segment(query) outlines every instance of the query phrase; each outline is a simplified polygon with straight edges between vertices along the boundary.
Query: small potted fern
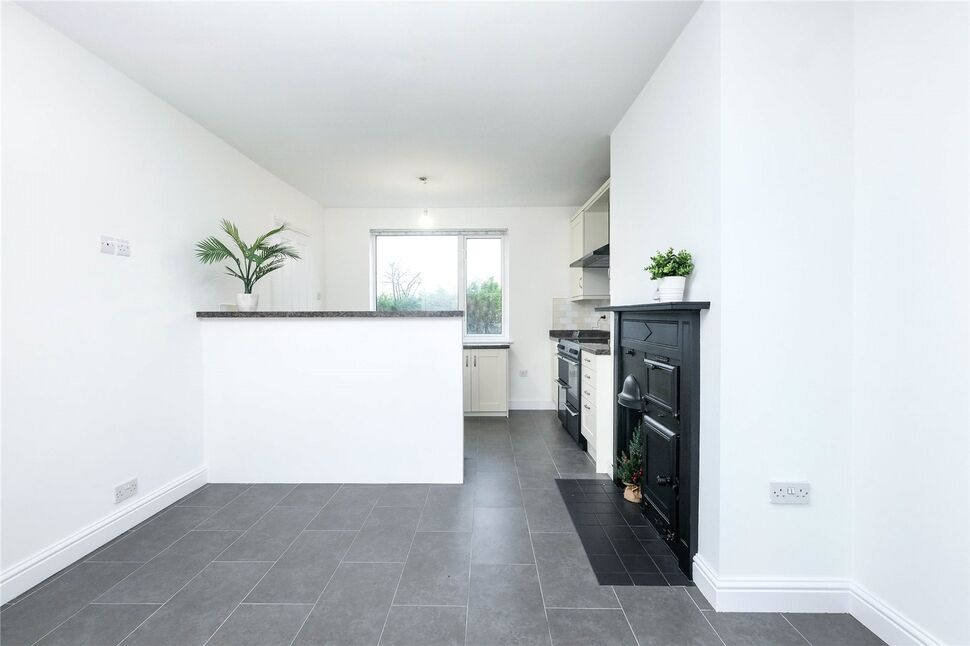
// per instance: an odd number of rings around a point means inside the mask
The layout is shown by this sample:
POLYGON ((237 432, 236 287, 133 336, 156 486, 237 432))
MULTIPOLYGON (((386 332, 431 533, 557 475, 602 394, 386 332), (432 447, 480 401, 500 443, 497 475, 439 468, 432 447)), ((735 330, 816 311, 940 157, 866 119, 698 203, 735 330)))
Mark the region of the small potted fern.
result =
POLYGON ((233 262, 225 266, 226 273, 241 280, 243 284, 244 292, 236 295, 237 307, 239 311, 248 312, 256 311, 258 306, 258 294, 253 294, 252 290, 257 281, 283 266, 287 258, 300 259, 299 254, 289 245, 283 242, 274 242, 269 240, 286 229, 288 225, 284 224, 261 235, 252 244, 247 244, 241 239, 237 226, 224 218, 221 222, 221 229, 228 235, 239 250, 238 255, 214 235, 196 243, 196 255, 201 263, 206 264, 228 260, 233 262))
POLYGON ((675 253, 672 247, 664 252, 659 251, 651 259, 651 264, 644 268, 651 276, 652 280, 659 280, 659 284, 655 298, 661 302, 672 302, 683 301, 687 278, 692 272, 695 266, 691 255, 686 249, 675 253))
POLYGON ((641 427, 638 425, 634 431, 628 447, 629 453, 623 452, 615 464, 615 474, 625 486, 624 497, 628 502, 639 503, 642 498, 640 486, 643 476, 643 439, 641 427))

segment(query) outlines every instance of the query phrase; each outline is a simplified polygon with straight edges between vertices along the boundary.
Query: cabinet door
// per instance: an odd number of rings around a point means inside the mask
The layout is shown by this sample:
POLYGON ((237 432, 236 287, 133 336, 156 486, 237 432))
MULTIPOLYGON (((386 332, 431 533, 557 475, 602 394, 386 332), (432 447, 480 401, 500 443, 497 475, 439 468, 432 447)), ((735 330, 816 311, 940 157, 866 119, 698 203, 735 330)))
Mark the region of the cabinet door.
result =
POLYGON ((463 355, 463 409, 466 413, 472 411, 472 357, 473 351, 469 350, 464 350, 463 355))
POLYGON ((508 378, 507 359, 508 350, 504 349, 480 349, 473 351, 472 362, 472 410, 476 412, 503 412, 507 410, 507 382, 508 378))
POLYGON ((583 213, 579 213, 571 220, 570 227, 570 254, 569 263, 577 260, 584 255, 584 217, 583 213))
POLYGON ((581 298, 583 294, 583 276, 584 270, 581 268, 569 268, 570 276, 570 296, 573 298, 581 298))

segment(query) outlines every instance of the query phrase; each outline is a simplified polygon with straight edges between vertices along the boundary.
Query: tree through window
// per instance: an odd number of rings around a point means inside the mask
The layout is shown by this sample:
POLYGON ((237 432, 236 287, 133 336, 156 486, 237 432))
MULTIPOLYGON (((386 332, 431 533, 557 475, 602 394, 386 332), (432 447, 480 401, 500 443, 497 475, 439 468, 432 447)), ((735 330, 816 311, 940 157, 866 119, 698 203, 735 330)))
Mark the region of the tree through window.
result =
POLYGON ((505 288, 505 232, 486 233, 442 232, 438 233, 395 231, 391 232, 374 232, 374 306, 377 311, 434 311, 463 309, 465 313, 465 336, 507 336, 507 292, 505 288))

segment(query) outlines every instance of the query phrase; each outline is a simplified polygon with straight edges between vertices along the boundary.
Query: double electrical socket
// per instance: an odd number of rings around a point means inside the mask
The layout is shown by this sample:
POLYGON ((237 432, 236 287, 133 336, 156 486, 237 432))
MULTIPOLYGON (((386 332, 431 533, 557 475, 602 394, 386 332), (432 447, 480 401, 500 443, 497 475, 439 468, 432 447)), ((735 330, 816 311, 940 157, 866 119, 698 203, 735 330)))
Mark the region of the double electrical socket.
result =
POLYGON ((138 488, 137 477, 130 480, 115 487, 114 492, 114 503, 117 504, 137 494, 138 488))
POLYGON ((123 256, 128 258, 131 254, 131 250, 129 241, 120 239, 116 239, 108 236, 101 236, 100 252, 105 254, 123 256))
POLYGON ((770 502, 774 504, 809 504, 810 498, 810 485, 806 482, 770 482, 770 502))

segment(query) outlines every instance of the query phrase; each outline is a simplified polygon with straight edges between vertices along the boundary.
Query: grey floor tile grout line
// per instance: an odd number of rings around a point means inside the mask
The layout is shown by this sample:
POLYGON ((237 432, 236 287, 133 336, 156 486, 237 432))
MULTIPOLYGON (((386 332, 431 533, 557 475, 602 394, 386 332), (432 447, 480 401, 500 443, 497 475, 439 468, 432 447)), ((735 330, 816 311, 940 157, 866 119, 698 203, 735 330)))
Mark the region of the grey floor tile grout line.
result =
POLYGON ((688 592, 686 587, 683 588, 687 595, 697 608, 699 610, 704 613, 704 609, 700 607, 700 606, 691 594, 688 592))
POLYGON ((390 607, 418 607, 425 608, 423 607, 432 608, 467 608, 467 603, 466 605, 454 604, 400 604, 392 603, 390 607))
MULTIPOLYGON (((275 503, 267 508, 256 520, 244 529, 242 529, 239 536, 216 556, 211 562, 219 561, 219 557, 224 554, 237 542, 242 538, 251 530, 268 514, 276 508, 275 503)), ((282 497, 279 499, 281 500, 291 493, 299 485, 293 485, 289 491, 282 497)), ((241 531, 239 530, 228 530, 231 531, 241 531)))
MULTIPOLYGON (((302 622, 290 642, 290 646, 293 646, 309 619, 316 607, 320 602, 323 596, 333 579, 342 562, 342 556, 346 554, 346 550, 341 556, 326 583, 321 590, 307 615, 302 622)), ((341 490, 342 490, 344 486, 342 483, 335 492, 331 499, 341 490)), ((348 546, 347 550, 349 552, 350 546, 348 546)), ((352 546, 353 541, 351 543, 352 546)))
MULTIPOLYGON (((700 614, 708 624, 721 643, 725 646, 727 646, 727 644, 719 633, 716 628, 704 612, 700 610, 695 601, 695 607, 697 607, 700 614)), ((685 587, 684 593, 689 595, 685 587)))
MULTIPOLYGON (((119 646, 130 636, 145 624, 169 602, 183 590, 199 577, 205 571, 209 564, 207 564, 198 572, 192 577, 153 612, 128 633, 118 642, 117 646, 119 646)), ((255 485, 251 485, 246 489, 221 508, 220 510, 224 508, 239 498, 243 494, 255 485)), ((250 528, 261 520, 273 507, 271 507, 258 517, 249 527, 250 528)), ((248 529, 240 532, 240 535, 228 546, 230 547, 242 538, 248 529)), ((218 512, 217 510, 213 515, 218 512)))
POLYGON ((615 586, 610 586, 611 590, 613 593, 616 599, 621 612, 634 638, 635 643, 640 646, 639 640, 626 613, 625 609, 616 592, 615 586))
POLYGON ((472 571, 474 540, 474 525, 475 511, 474 500, 475 494, 473 490, 472 496, 471 527, 471 533, 469 549, 468 582, 466 593, 466 598, 465 625, 463 637, 463 643, 467 643, 468 624, 470 612, 470 599, 472 571))
POLYGON ((779 613, 784 620, 794 629, 805 642, 811 646, 814 646, 810 640, 789 620, 785 613, 781 612, 783 613, 779 613))
MULTIPOLYGON (((3 610, 8 609, 32 596, 63 576, 72 571, 84 563, 89 562, 103 563, 118 562, 130 562, 128 561, 103 561, 92 559, 86 559, 82 557, 38 586, 5 604, 3 610)), ((145 527, 137 527, 125 531, 120 534, 107 543, 100 546, 90 554, 93 555, 104 549, 109 543, 125 536, 125 535, 134 533, 145 527)), ((149 520, 155 516, 159 516, 163 513, 169 511, 172 507, 177 506, 178 500, 138 524, 142 524, 147 525, 149 520)), ((205 485, 183 497, 184 499, 195 495, 201 491, 205 485)), ((253 484, 249 484, 239 495, 250 488, 253 484)), ((143 563, 140 561, 129 561, 136 563, 143 563)), ((194 507, 205 507, 200 505, 194 507)))
POLYGON ((529 536, 530 546, 533 556, 536 573, 536 578, 539 588, 544 615, 547 623, 547 629, 550 640, 550 644, 554 644, 551 632, 551 626, 548 617, 548 610, 546 606, 540 573, 538 567, 538 560, 536 555, 529 517, 525 504, 525 500, 523 498, 523 514, 526 520, 527 531, 529 536))
POLYGON ((391 603, 389 606, 378 641, 378 645, 382 638, 387 625, 392 607, 400 586, 406 566, 407 561, 410 555, 417 533, 417 529, 420 525, 420 521, 430 495, 430 485, 419 513, 414 533, 412 533, 412 538, 401 569, 401 573, 393 594, 391 597, 391 603))
MULTIPOLYGON (((117 584, 118 585, 138 571, 156 558, 157 558, 170 549, 173 544, 179 540, 185 537, 188 533, 192 531, 202 523, 216 513, 235 500, 246 491, 248 491, 253 485, 251 484, 248 486, 236 496, 224 505, 221 507, 213 509, 215 510, 210 515, 205 518, 200 520, 198 523, 188 530, 177 539, 171 543, 148 561, 142 563, 142 565, 138 568, 137 568, 110 587, 114 588, 117 584)), ((58 629, 66 623, 82 612, 91 602, 87 603, 89 604, 85 604, 75 612, 73 613, 63 621, 59 623, 33 643, 36 644, 40 642, 44 639, 49 635, 58 629)), ((143 524, 137 529, 130 530, 127 534, 134 534, 148 527, 151 523, 148 518, 145 520, 150 522, 141 521, 143 524)), ((163 515, 169 510, 177 506, 177 502, 162 510, 153 516, 159 517, 163 515)), ((154 612, 149 615, 149 618, 155 614, 168 600, 164 603, 159 605, 154 612)), ((195 495, 204 487, 200 487, 197 491, 189 495, 191 496, 195 495)), ((82 560, 78 564, 82 563, 87 561, 82 560)), ((104 548, 106 546, 102 546, 98 551, 104 548)), ((128 635, 124 638, 127 639, 128 635)), ((197 574, 194 576, 198 576, 198 572, 197 574)), ((152 603, 147 605, 153 605, 152 603)), ((169 600, 172 598, 170 596, 169 600)), ((192 577, 193 579, 196 577, 192 577)))
MULTIPOLYGON (((299 538, 305 528, 321 513, 323 508, 321 510, 307 521, 303 529, 296 533, 294 537, 284 550, 282 550, 276 560, 271 563, 273 563, 259 578, 246 594, 242 596, 240 602, 236 604, 219 625, 206 640, 202 646, 206 646, 211 640, 232 616, 240 606, 245 599, 252 593, 259 584, 269 573, 273 568, 273 566, 280 560, 299 538)), ((294 491, 300 485, 295 485, 286 495, 288 495, 294 491)), ((277 508, 274 504, 267 513, 277 508)), ((284 496, 281 500, 285 498, 287 496, 284 496)), ((250 528, 254 527, 255 523, 250 528)), ((264 563, 266 561, 259 561, 264 563)), ((331 494, 332 499, 333 494, 331 494)))

